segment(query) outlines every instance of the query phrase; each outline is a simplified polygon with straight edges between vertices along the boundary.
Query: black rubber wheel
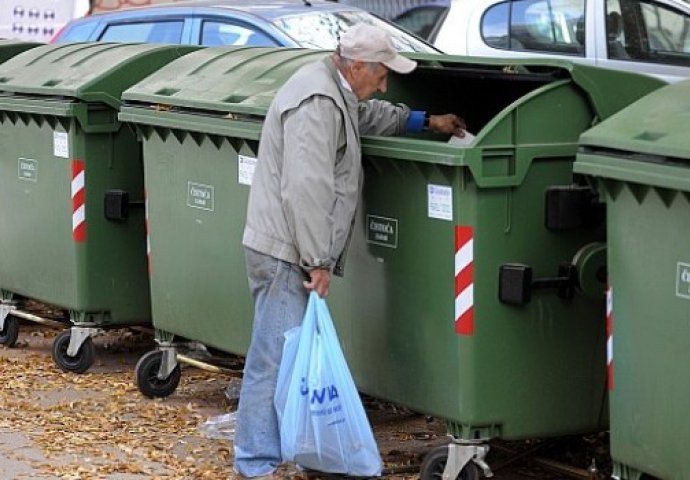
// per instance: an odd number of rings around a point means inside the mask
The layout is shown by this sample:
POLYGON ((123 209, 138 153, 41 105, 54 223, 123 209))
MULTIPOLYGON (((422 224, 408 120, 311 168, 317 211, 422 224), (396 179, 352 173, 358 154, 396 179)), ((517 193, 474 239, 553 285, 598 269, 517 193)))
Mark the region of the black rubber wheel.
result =
POLYGON ((67 350, 69 346, 71 335, 71 330, 67 329, 62 332, 55 338, 52 348, 52 356, 55 363, 59 368, 66 372, 79 373, 84 373, 92 366, 95 360, 95 349, 92 338, 88 337, 81 346, 76 355, 72 357, 67 354, 67 350))
POLYGON ((16 343, 18 338, 19 332, 19 322, 18 318, 12 315, 9 315, 5 318, 4 327, 0 332, 0 343, 8 347, 13 347, 16 343))
POLYGON ((179 384, 181 376, 181 370, 178 363, 167 378, 162 380, 158 378, 158 373, 162 362, 163 352, 155 350, 146 353, 138 361, 135 368, 135 381, 138 388, 143 395, 150 398, 161 398, 169 396, 175 391, 179 384))
MULTIPOLYGON (((448 454, 448 446, 441 446, 433 449, 426 456, 420 468, 420 480, 438 480, 442 479, 443 473, 446 465, 448 454)), ((480 478, 479 469, 472 461, 465 466, 455 480, 477 480, 480 478)))

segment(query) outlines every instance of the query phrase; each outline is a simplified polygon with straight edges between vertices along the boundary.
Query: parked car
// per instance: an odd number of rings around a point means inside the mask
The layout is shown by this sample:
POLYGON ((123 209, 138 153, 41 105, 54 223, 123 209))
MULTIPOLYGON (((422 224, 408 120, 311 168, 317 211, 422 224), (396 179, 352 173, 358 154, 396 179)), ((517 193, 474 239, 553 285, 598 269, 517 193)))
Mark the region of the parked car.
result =
POLYGON ((439 23, 447 14, 449 8, 450 2, 446 2, 449 4, 445 5, 438 3, 429 3, 415 6, 404 11, 392 19, 393 23, 398 25, 424 39, 428 39, 432 34, 439 23))
POLYGON ((353 24, 364 22, 373 24, 389 31, 399 51, 414 52, 438 53, 437 49, 394 25, 358 8, 320 0, 298 1, 272 0, 200 0, 157 5, 94 15, 70 22, 51 42, 56 43, 87 41, 109 41, 187 44, 210 46, 232 45, 239 46, 280 46, 331 49, 336 47, 339 34, 353 24))
POLYGON ((690 77, 690 4, 681 0, 452 0, 451 4, 428 31, 427 39, 446 53, 462 55, 498 57, 557 57, 609 68, 647 73, 669 81, 676 81, 690 77))
POLYGON ((380 17, 390 20, 405 14, 409 10, 427 6, 449 7, 451 0, 337 0, 339 3, 351 5, 371 12, 380 17))

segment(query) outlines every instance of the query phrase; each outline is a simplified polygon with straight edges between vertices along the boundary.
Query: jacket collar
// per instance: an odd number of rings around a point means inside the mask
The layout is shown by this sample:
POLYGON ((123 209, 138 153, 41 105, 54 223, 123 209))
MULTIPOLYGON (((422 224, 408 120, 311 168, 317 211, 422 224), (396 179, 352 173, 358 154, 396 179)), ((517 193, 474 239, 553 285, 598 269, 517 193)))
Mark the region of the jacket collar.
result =
POLYGON ((352 108, 357 109, 359 101, 356 96, 352 91, 345 88, 342 83, 336 66, 331 56, 328 56, 323 60, 330 74, 341 93, 344 100, 349 110, 352 108))

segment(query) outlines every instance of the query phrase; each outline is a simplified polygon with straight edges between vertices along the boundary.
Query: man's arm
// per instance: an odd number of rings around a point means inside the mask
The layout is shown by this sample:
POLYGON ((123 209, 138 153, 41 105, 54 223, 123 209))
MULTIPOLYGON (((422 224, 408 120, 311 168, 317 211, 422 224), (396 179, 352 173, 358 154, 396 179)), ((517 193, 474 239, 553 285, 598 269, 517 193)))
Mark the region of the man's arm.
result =
POLYGON ((360 102, 358 107, 359 111, 359 134, 364 135, 389 136, 404 134, 406 130, 406 124, 410 114, 410 108, 403 104, 394 104, 381 100, 373 99, 364 102, 360 102))
POLYGON ((422 131, 426 129, 441 133, 453 134, 463 137, 466 126, 463 119, 454 114, 432 115, 425 115, 426 112, 418 111, 412 111, 404 104, 395 105, 386 101, 373 99, 359 104, 359 130, 361 135, 371 135, 386 136, 401 135, 407 132, 413 133, 422 131))

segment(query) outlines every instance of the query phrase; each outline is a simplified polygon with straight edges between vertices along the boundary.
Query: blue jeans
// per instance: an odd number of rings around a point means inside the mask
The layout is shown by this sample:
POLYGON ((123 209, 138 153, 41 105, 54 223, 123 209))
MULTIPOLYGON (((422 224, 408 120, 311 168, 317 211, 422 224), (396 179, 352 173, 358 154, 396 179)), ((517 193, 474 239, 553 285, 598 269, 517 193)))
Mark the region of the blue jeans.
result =
POLYGON ((234 469, 247 478, 271 474, 282 461, 278 420, 274 405, 274 398, 284 342, 284 332, 302 323, 308 298, 308 292, 303 285, 306 275, 298 266, 246 248, 245 255, 250 290, 255 302, 255 314, 251 341, 246 360, 237 414, 236 433, 234 441, 234 469))

